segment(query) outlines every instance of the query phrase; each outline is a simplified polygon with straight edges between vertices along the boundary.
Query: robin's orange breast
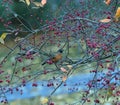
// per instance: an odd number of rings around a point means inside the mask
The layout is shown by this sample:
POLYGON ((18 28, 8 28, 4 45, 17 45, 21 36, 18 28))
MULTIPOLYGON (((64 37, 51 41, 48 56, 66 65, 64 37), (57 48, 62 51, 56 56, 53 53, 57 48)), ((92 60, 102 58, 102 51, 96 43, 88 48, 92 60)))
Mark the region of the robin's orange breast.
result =
POLYGON ((62 60, 62 54, 58 54, 50 60, 53 60, 51 61, 55 63, 58 62, 61 58, 62 60))

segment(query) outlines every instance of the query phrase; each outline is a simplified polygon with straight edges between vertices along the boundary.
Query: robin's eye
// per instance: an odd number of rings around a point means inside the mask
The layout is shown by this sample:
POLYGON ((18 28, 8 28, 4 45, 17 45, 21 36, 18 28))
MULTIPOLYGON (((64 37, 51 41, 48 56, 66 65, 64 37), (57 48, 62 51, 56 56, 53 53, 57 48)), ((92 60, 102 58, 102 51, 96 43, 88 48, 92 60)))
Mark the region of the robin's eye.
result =
POLYGON ((54 59, 55 59, 55 57, 51 58, 54 59))

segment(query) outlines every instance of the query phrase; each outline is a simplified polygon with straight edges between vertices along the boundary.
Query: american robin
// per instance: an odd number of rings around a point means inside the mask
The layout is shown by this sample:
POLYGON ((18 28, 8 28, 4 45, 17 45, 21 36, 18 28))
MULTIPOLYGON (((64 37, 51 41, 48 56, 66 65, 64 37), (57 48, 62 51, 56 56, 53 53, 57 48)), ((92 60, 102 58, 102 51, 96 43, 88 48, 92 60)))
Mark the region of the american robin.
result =
POLYGON ((41 64, 43 65, 47 63, 50 64, 57 63, 60 59, 61 61, 62 57, 63 49, 59 49, 57 52, 57 54, 55 56, 51 57, 41 64))

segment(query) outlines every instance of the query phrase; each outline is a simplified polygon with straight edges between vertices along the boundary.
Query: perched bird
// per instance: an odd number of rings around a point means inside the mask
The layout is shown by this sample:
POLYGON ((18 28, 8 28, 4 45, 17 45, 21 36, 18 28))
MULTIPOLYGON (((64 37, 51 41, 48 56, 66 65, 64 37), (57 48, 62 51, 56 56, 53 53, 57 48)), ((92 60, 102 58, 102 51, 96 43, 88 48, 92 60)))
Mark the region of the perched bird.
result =
POLYGON ((42 63, 42 65, 47 64, 45 63, 50 64, 56 63, 62 59, 62 57, 63 49, 59 49, 57 52, 57 54, 55 56, 51 57, 42 63))

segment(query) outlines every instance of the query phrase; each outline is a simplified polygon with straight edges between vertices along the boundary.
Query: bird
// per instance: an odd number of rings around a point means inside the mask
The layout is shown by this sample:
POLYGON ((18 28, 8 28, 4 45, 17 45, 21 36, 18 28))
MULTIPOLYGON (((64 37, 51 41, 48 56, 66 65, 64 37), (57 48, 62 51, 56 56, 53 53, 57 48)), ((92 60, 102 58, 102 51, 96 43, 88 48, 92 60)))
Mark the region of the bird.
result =
POLYGON ((63 49, 60 49, 58 50, 56 55, 51 57, 43 62, 42 65, 49 64, 51 64, 56 63, 62 59, 62 57, 63 49))

